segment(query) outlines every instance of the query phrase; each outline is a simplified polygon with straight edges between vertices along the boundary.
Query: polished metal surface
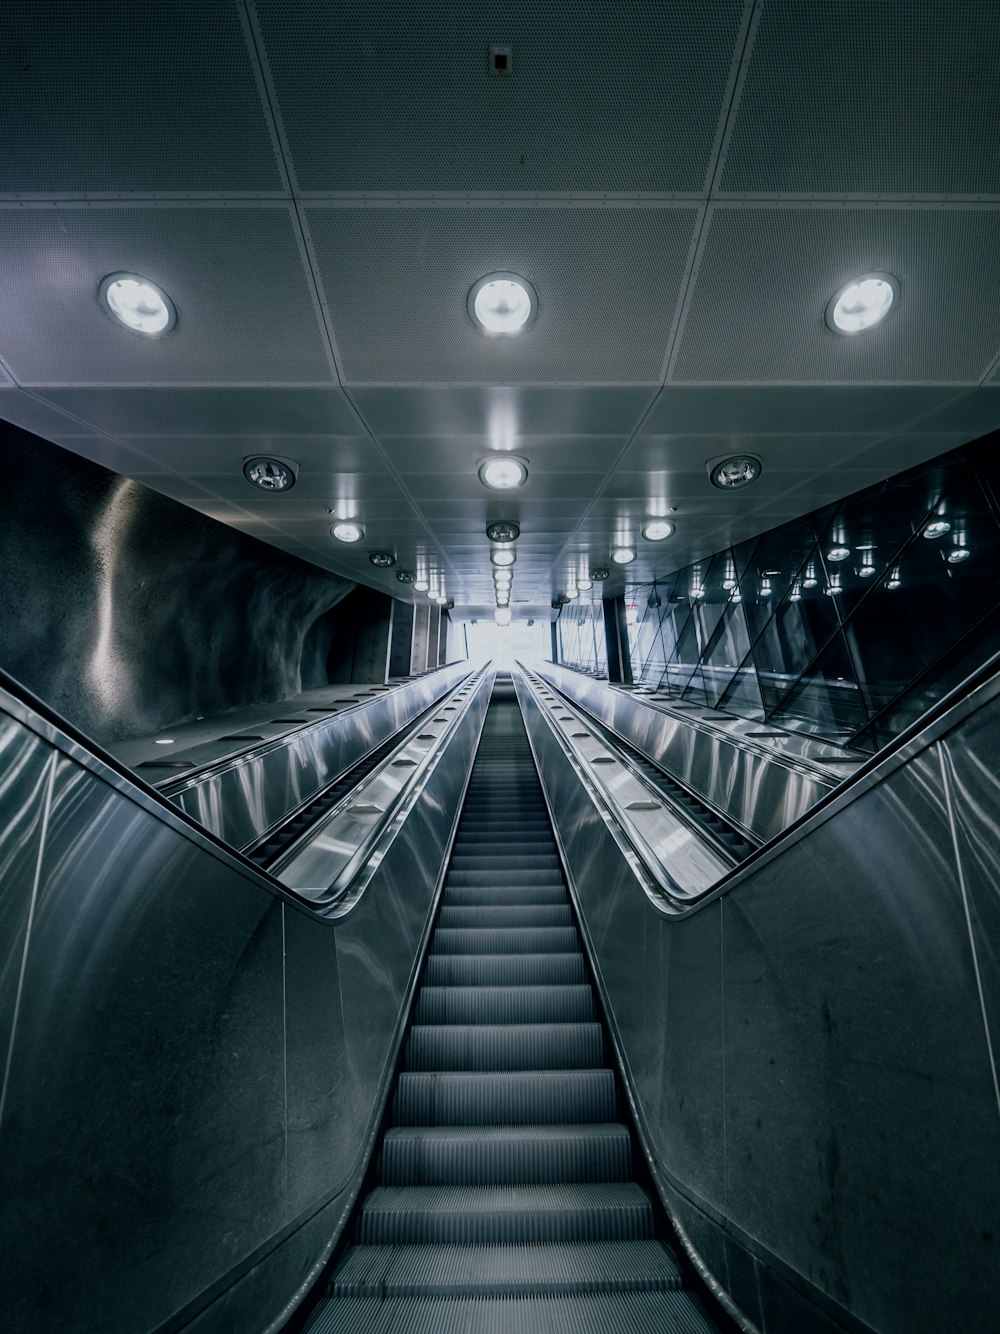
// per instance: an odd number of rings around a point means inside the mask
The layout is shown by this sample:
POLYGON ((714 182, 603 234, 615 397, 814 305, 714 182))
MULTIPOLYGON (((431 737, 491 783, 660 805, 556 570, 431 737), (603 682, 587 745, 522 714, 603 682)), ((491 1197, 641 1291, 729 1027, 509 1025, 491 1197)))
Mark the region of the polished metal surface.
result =
POLYGON ((836 775, 817 764, 773 752, 741 733, 755 726, 744 721, 726 724, 731 731, 696 720, 706 709, 688 718, 681 710, 668 712, 648 706, 640 695, 611 688, 608 684, 549 662, 536 666, 540 677, 583 707, 744 832, 763 842, 778 834, 831 790, 845 774, 836 775))
POLYGON ((838 1310, 885 1334, 935 1334, 955 1327, 990 1334, 995 1326, 996 1261, 986 1237, 994 1235, 1000 1183, 1000 1122, 994 1060, 1000 1037, 1000 977, 996 965, 996 775, 1000 741, 1000 681, 995 677, 862 777, 686 915, 667 916, 640 885, 547 723, 533 706, 525 710, 528 729, 655 1177, 666 1197, 683 1204, 685 1224, 740 1306, 771 1324, 782 1318, 775 1274, 804 1275, 833 1319, 803 1304, 794 1328, 834 1329, 838 1310))
POLYGON ((465 662, 434 671, 329 717, 177 781, 161 785, 161 790, 184 811, 234 847, 243 849, 257 842, 269 830, 343 772, 457 685, 471 670, 465 662))
POLYGON ((602 737, 587 726, 583 714, 557 697, 539 678, 523 669, 515 676, 515 687, 523 711, 527 694, 551 729, 589 795, 599 809, 626 857, 637 855, 643 864, 644 874, 653 880, 671 903, 704 894, 733 868, 733 859, 723 856, 720 851, 602 737))
POLYGON ((136 1334, 172 1323, 210 1331, 265 1329, 325 1253, 354 1195, 395 1061, 402 1022, 489 692, 478 692, 450 738, 447 763, 437 763, 362 894, 334 924, 202 836, 174 810, 111 769, 6 692, 0 699, 0 746, 7 763, 0 863, 5 869, 2 961, 7 1082, 0 1122, 0 1166, 5 1188, 0 1218, 0 1283, 7 1331, 100 1328, 108 1334, 136 1334))

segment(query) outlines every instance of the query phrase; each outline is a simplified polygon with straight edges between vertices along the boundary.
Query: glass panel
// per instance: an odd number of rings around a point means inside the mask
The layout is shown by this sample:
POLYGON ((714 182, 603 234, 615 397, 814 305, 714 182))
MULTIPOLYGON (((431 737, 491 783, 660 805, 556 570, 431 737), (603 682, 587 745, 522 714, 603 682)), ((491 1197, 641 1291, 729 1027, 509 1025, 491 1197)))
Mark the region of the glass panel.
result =
POLYGON ((843 637, 838 634, 787 695, 779 707, 769 716, 769 720, 791 729, 809 732, 843 744, 857 731, 867 725, 868 720, 843 637))
POLYGON ((815 545, 815 533, 809 519, 805 518, 784 525, 764 535, 757 544, 752 565, 740 579, 750 638, 755 639, 774 615, 778 606, 802 570, 815 545))
POLYGON ((764 716, 760 690, 760 684, 752 657, 748 655, 744 662, 737 671, 725 693, 719 701, 719 707, 749 718, 762 721, 764 716))
POLYGON ((749 648, 749 638, 743 601, 731 597, 703 658, 704 686, 708 702, 714 705, 719 702, 733 678, 734 672, 745 659, 749 648))
POLYGON ((825 592, 828 585, 824 566, 817 546, 809 553, 771 617, 764 625, 752 649, 760 680, 760 693, 765 710, 769 712, 777 707, 781 700, 838 629, 839 621, 834 598, 825 592))

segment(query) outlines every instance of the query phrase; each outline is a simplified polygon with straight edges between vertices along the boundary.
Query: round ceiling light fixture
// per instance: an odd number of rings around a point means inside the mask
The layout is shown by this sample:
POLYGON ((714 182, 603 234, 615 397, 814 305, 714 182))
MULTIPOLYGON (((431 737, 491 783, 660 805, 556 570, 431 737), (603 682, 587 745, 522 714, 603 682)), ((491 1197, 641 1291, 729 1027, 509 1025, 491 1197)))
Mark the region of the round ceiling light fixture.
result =
POLYGON ((761 460, 752 455, 734 455, 709 465, 709 474, 712 484, 719 489, 732 490, 744 488, 758 479, 762 471, 761 460))
POLYGON ((438 605, 443 606, 447 604, 448 600, 447 596, 443 594, 437 596, 434 600, 438 605))
POLYGON ((578 589, 574 588, 567 588, 564 595, 563 595, 567 601, 575 600, 579 595, 578 589))
POLYGON ((116 321, 131 331, 147 337, 159 337, 169 332, 177 322, 176 309, 171 299, 163 289, 148 279, 133 273, 118 272, 107 275, 100 283, 98 293, 103 306, 116 321))
POLYGON ((413 572, 405 569, 399 569, 396 574, 397 581, 403 584, 414 584, 415 576, 413 572))
POLYGON ((392 552, 381 550, 379 551, 374 551, 369 554, 369 562, 374 566, 378 568, 390 568, 395 565, 396 561, 395 555, 392 552))
POLYGON ((415 591, 422 592, 426 592, 429 588, 429 584, 426 578, 416 579, 413 585, 415 591))
POLYGON ((832 546, 827 555, 828 560, 832 562, 840 562, 849 558, 851 554, 850 548, 842 545, 832 546))
POLYGON ((296 466, 292 461, 265 456, 256 456, 245 459, 243 467, 243 474, 246 480, 259 489, 269 492, 278 492, 290 490, 296 483, 296 466))
POLYGON ((946 559, 948 564, 955 564, 962 563, 970 557, 971 553, 968 547, 960 546, 955 546, 947 555, 946 559))
POLYGON ((513 521, 498 521, 489 522, 485 531, 490 541, 496 543, 510 543, 516 541, 520 534, 519 525, 513 521))
POLYGON ((516 562, 516 553, 510 549, 500 549, 491 552, 490 558, 493 565, 499 567, 510 567, 516 562))
POLYGON ((672 536, 676 528, 672 521, 661 518, 655 518, 644 523, 641 530, 643 538, 648 541, 657 542, 672 536))
POLYGON ((589 578, 580 578, 577 582, 577 586, 580 591, 589 591, 592 587, 592 580, 589 578))
POLYGON ((610 572, 607 568, 601 567, 594 567, 589 572, 589 577, 592 582, 602 582, 607 580, 610 576, 610 572))
POLYGON ((632 563, 636 558, 636 552, 634 548, 627 546, 617 546, 611 550, 611 560, 617 564, 622 565, 632 563))
POLYGON ((510 337, 518 335, 534 318, 537 312, 538 300, 535 290, 527 279, 514 273, 499 272, 485 275, 470 288, 467 300, 467 311, 472 321, 481 332, 492 337, 510 337))
POLYGON ((363 539, 365 531, 363 526, 353 521, 341 521, 331 527, 331 533, 337 540, 347 543, 354 543, 363 539))
POLYGON ((493 455, 481 461, 478 470, 479 478, 484 485, 494 490, 509 490, 522 486, 527 479, 528 473, 526 461, 517 456, 505 453, 493 455))
POLYGON ((826 307, 825 320, 828 328, 838 334, 855 335, 872 328, 886 317, 895 303, 899 293, 899 281, 893 276, 884 272, 875 272, 857 276, 832 295, 826 307))
POLYGON ((950 531, 951 525, 949 521, 942 519, 936 519, 926 525, 923 531, 923 536, 928 539, 932 540, 940 537, 950 531))

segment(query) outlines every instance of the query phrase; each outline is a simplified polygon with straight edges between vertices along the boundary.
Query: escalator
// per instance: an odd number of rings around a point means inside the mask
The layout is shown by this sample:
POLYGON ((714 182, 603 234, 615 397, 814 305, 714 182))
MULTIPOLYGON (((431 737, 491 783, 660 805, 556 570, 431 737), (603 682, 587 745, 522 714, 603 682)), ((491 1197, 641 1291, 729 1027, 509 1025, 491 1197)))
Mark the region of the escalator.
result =
POLYGON ((670 1249, 658 1237, 658 1210, 639 1179, 631 1129, 621 1118, 623 1102, 517 701, 509 683, 498 683, 489 708, 463 808, 382 1146, 327 1294, 307 1326, 309 1334, 463 1331, 655 1331, 700 1334, 714 1329, 670 1249))

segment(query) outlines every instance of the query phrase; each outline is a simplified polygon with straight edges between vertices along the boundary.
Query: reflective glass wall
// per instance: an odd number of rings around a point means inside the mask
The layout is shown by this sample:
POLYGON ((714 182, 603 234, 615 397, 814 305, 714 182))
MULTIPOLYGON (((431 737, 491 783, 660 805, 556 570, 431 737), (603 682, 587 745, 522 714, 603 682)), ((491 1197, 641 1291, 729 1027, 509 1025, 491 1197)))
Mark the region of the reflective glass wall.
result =
POLYGON ((899 732, 1000 646, 1000 469, 988 440, 955 451, 682 570, 655 585, 631 587, 625 593, 631 616, 630 643, 635 681, 678 697, 872 751, 899 732))
POLYGON ((578 598, 562 608, 557 622, 560 662, 583 671, 607 675, 607 651, 600 586, 596 586, 590 591, 580 594, 578 598))

